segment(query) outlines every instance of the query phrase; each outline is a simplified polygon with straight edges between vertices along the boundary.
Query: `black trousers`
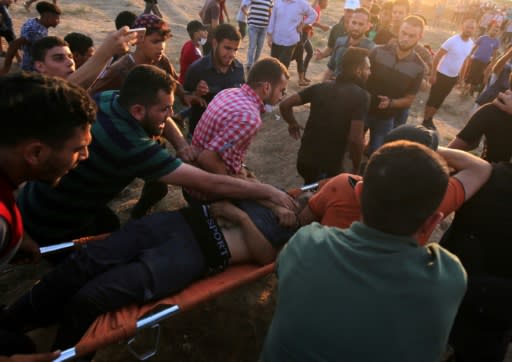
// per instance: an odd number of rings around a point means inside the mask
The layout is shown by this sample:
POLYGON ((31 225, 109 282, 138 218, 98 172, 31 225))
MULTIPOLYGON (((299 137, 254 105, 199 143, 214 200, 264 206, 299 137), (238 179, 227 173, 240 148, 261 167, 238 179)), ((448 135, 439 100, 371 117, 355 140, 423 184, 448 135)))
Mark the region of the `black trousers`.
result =
POLYGON ((271 56, 278 59, 286 68, 289 68, 290 62, 291 62, 294 51, 296 44, 289 46, 284 46, 273 43, 271 49, 271 56))

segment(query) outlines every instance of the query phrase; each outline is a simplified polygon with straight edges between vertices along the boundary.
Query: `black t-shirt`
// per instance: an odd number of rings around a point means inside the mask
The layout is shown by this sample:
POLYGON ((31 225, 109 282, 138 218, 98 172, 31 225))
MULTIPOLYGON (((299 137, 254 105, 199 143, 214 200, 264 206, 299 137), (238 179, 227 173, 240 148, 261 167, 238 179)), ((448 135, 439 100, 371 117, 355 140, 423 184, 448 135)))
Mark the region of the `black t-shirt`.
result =
POLYGON ((344 18, 342 17, 339 22, 339 23, 333 26, 329 34, 327 45, 329 48, 333 49, 335 45, 337 39, 342 36, 347 35, 347 30, 345 29, 344 22, 344 18))
POLYGON ((323 170, 341 170, 342 161, 352 120, 364 120, 368 109, 369 95, 363 88, 353 83, 324 82, 309 87, 299 92, 302 102, 311 104, 309 117, 304 130, 298 157, 303 164, 324 164, 323 170))
POLYGON ((512 252, 512 165, 508 162, 493 164, 493 170, 489 180, 472 198, 465 202, 456 214, 450 232, 442 242, 443 246, 457 255, 467 270, 469 275, 490 274, 495 276, 512 277, 512 264, 510 260, 512 252))
POLYGON ((424 62, 420 58, 415 52, 411 52, 408 56, 402 59, 398 59, 396 55, 396 50, 397 44, 389 44, 382 46, 377 46, 370 52, 371 74, 367 83, 367 88, 372 97, 369 113, 375 114, 380 117, 391 117, 396 111, 396 109, 384 110, 378 110, 379 99, 378 96, 386 96, 392 99, 401 98, 410 95, 416 95, 421 85, 425 70, 424 62))
POLYGON ((502 111, 492 104, 486 104, 476 111, 465 126, 459 133, 457 137, 469 144, 473 145, 480 141, 482 136, 485 136, 486 142, 486 146, 482 155, 483 158, 490 162, 498 162, 502 161, 509 162, 512 155, 512 116, 502 111))

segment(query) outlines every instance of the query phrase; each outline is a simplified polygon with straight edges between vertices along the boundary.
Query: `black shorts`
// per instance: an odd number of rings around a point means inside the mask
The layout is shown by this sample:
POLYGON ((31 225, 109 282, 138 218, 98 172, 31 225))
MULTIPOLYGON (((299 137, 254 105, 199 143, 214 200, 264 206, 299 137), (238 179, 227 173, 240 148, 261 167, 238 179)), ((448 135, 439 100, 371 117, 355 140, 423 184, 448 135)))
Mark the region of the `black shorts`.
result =
POLYGON ((477 60, 472 60, 470 64, 470 66, 468 74, 465 80, 468 83, 475 86, 480 84, 483 83, 484 75, 484 73, 489 63, 485 63, 477 60))
POLYGON ((457 81, 458 77, 449 77, 441 73, 437 72, 436 81, 432 86, 430 90, 429 97, 427 101, 426 105, 433 107, 437 109, 441 106, 445 99, 453 88, 457 81))

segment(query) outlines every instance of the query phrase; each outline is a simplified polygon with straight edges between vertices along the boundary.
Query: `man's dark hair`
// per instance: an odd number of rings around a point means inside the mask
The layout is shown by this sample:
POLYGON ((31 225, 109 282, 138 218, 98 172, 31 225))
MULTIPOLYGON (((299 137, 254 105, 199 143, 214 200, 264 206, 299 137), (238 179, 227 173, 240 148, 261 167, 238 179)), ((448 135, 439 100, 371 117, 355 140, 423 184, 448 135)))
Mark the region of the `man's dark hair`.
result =
POLYGON ((219 43, 225 39, 233 41, 240 41, 241 39, 241 34, 233 25, 225 23, 217 26, 214 31, 214 37, 218 44, 219 43))
POLYGON ((127 26, 131 28, 137 16, 136 14, 130 11, 122 11, 116 16, 115 21, 115 25, 117 30, 118 30, 124 26, 127 26))
POLYGON ((36 73, 21 72, 0 77, 0 113, 2 117, 0 124, 0 147, 9 147, 14 146, 25 140, 32 139, 39 140, 53 147, 61 147, 75 132, 77 127, 83 127, 94 122, 96 115, 96 105, 83 88, 59 78, 49 77, 36 73))
POLYGON ((84 34, 76 32, 73 32, 68 34, 64 37, 64 41, 67 42, 72 53, 79 53, 80 55, 84 55, 88 52, 89 48, 93 47, 94 45, 92 38, 84 34))
POLYGON ((148 65, 138 65, 129 72, 120 90, 119 102, 123 107, 128 108, 136 104, 141 104, 147 106, 158 103, 158 92, 162 90, 169 94, 174 91, 176 84, 174 80, 165 72, 156 66, 148 65))
POLYGON ((408 15, 403 21, 403 23, 406 23, 412 26, 421 28, 422 33, 423 32, 425 25, 425 21, 420 16, 416 15, 408 15))
POLYGON ((363 7, 362 7, 355 9, 354 14, 359 13, 357 14, 362 14, 367 16, 368 20, 370 20, 370 14, 369 10, 363 7))
POLYGON ((420 144, 407 141, 398 141, 381 146, 371 157, 365 170, 361 201, 363 221, 366 225, 383 232, 396 235, 407 236, 413 235, 419 228, 438 208, 447 188, 449 176, 446 164, 442 158, 432 150, 420 144))
POLYGON ((357 81, 355 82, 359 84, 359 78, 356 74, 356 71, 359 67, 364 66, 367 56, 368 58, 369 52, 367 49, 358 47, 349 47, 343 55, 341 63, 341 72, 337 78, 337 82, 357 81))
POLYGON ((266 57, 256 62, 251 69, 248 75, 247 82, 248 86, 254 87, 258 85, 258 83, 265 82, 269 82, 273 85, 278 83, 282 78, 283 74, 287 80, 289 79, 289 75, 288 71, 284 65, 277 59, 272 57, 266 57))
POLYGON ((70 46, 66 41, 59 37, 53 36, 48 36, 38 40, 34 42, 31 49, 33 61, 39 61, 44 62, 47 52, 51 49, 58 46, 70 46))
POLYGON ((36 8, 37 12, 41 15, 45 13, 52 13, 57 15, 61 15, 62 12, 60 8, 56 5, 45 1, 41 1, 37 3, 36 8))
POLYGON ((410 4, 408 0, 395 0, 393 3, 393 7, 396 6, 403 6, 407 9, 406 10, 407 15, 410 11, 410 4))

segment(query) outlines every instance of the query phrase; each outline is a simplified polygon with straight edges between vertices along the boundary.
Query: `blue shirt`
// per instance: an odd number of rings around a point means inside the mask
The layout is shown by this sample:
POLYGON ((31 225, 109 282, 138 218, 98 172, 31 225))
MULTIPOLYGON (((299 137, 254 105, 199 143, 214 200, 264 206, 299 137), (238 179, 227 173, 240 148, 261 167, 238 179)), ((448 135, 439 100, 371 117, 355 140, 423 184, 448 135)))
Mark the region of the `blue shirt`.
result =
POLYGON ((23 54, 21 69, 27 71, 34 71, 33 62, 31 51, 31 48, 34 42, 44 37, 48 36, 48 28, 42 25, 37 18, 31 18, 25 22, 21 29, 20 37, 25 38, 28 43, 22 46, 23 54))
POLYGON ((492 38, 487 35, 483 35, 474 44, 478 46, 472 58, 479 61, 484 63, 488 63, 491 59, 495 51, 500 48, 500 41, 496 38, 492 38))

